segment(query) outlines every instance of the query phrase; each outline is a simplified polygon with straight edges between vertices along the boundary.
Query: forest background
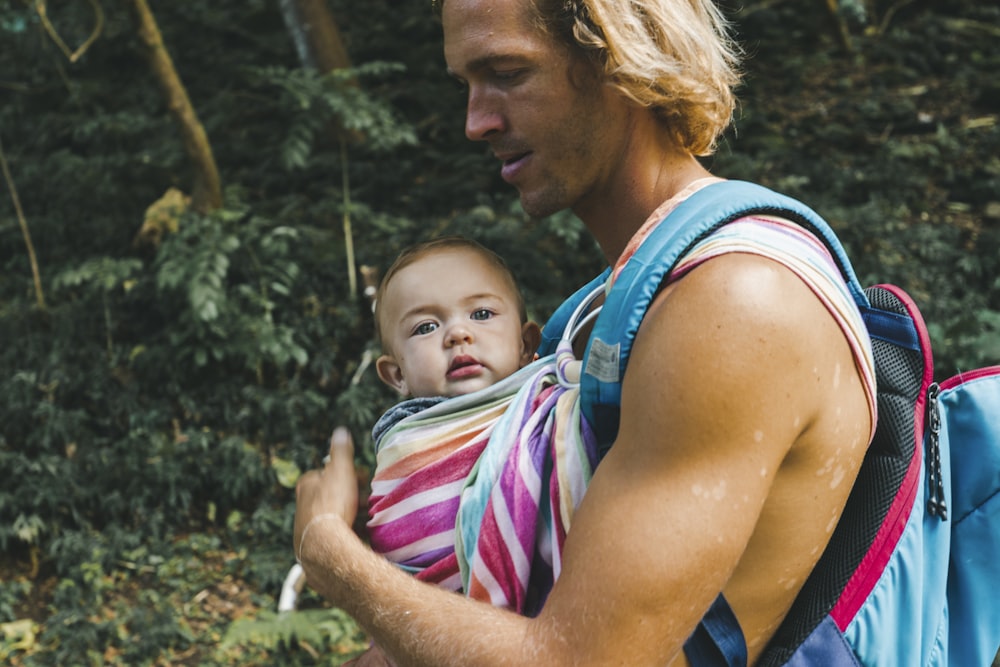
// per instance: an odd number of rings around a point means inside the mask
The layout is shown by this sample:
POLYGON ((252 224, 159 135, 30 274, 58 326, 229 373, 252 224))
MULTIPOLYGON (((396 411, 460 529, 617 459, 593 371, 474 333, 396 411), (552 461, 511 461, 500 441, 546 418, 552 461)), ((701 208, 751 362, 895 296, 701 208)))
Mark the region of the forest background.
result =
MULTIPOLYGON (((277 614, 277 594, 293 560, 290 542, 296 478, 319 463, 332 427, 346 423, 360 444, 361 483, 372 459, 369 427, 392 400, 368 365, 376 351, 366 288, 404 244, 448 232, 472 235, 508 258, 525 289, 532 316, 542 322, 562 297, 601 267, 596 248, 571 214, 528 220, 486 149, 463 138, 464 91, 445 75, 439 26, 426 0, 252 0, 178 1, 0 0, 0 282, 0 662, 15 665, 337 665, 367 644, 348 617, 304 590, 297 611, 277 614)), ((808 202, 839 231, 863 283, 896 282, 912 293, 930 324, 939 377, 1000 359, 1000 43, 1000 5, 972 0, 749 0, 725 5, 750 56, 736 123, 707 165, 719 175, 757 181, 808 202)))

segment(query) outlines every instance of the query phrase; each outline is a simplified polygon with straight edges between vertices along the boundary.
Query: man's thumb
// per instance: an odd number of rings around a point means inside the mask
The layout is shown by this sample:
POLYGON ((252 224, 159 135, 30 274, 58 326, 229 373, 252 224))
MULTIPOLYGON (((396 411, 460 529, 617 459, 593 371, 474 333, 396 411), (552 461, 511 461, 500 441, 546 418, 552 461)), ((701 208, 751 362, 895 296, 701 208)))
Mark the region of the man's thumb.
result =
POLYGON ((354 446, 353 439, 348 429, 343 426, 336 427, 331 436, 329 453, 330 461, 340 464, 345 464, 353 470, 354 446))

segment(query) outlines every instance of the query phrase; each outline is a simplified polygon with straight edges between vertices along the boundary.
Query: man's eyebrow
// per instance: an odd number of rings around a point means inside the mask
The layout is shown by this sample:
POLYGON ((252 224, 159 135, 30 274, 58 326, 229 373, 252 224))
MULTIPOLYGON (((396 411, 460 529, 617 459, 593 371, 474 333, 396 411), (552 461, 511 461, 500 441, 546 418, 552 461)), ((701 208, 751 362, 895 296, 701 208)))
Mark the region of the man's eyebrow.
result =
MULTIPOLYGON (((525 58, 521 56, 511 54, 495 53, 489 53, 469 61, 464 68, 468 73, 475 73, 493 67, 506 64, 519 64, 525 62, 525 58)), ((449 66, 445 69, 449 75, 457 79, 462 79, 464 78, 449 66)))

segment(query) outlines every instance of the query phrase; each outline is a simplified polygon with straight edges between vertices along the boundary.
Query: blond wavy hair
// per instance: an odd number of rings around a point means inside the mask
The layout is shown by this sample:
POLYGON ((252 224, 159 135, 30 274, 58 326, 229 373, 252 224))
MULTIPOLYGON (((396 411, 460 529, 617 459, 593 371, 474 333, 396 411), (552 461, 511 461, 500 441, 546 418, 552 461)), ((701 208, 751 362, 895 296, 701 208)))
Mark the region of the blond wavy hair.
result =
MULTIPOLYGON (((718 139, 731 122, 736 104, 734 90, 741 80, 742 50, 730 35, 730 24, 712 0, 526 0, 526 6, 534 11, 537 26, 592 62, 604 79, 636 103, 653 111, 663 121, 675 144, 694 155, 705 156, 714 152, 718 139)), ((439 11, 445 0, 437 0, 433 2, 439 11)))

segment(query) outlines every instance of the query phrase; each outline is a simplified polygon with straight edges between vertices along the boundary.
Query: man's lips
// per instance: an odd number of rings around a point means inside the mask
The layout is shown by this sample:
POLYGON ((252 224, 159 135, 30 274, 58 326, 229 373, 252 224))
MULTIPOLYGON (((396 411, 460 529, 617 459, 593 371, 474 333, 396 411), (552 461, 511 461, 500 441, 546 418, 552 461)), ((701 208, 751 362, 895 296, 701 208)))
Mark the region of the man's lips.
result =
POLYGON ((483 370, 483 366, 473 357, 466 355, 460 355, 452 360, 446 375, 449 380, 456 380, 479 375, 483 370))
POLYGON ((504 180, 511 183, 517 176, 517 175, 524 167, 532 153, 530 152, 504 153, 495 153, 496 157, 502 162, 501 175, 504 180))

